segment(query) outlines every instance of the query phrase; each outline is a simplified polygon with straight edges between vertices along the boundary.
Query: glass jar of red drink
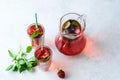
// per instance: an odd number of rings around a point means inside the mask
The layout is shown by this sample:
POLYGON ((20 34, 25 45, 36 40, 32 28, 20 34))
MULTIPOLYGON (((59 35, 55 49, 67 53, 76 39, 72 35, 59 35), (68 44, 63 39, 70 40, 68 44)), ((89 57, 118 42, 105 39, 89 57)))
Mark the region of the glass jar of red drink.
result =
POLYGON ((55 44, 58 50, 62 53, 66 55, 71 56, 76 55, 81 53, 81 52, 85 47, 86 43, 86 39, 84 35, 84 31, 86 26, 85 18, 84 15, 82 15, 75 13, 69 13, 65 14, 65 15, 61 17, 60 22, 60 24, 59 33, 55 39, 55 44))
POLYGON ((32 47, 36 49, 37 48, 41 46, 41 38, 44 33, 44 29, 41 24, 38 24, 36 28, 36 24, 34 23, 32 24, 28 27, 27 32, 29 36, 31 39, 31 45, 34 46, 32 47))
POLYGON ((35 51, 34 55, 38 61, 38 65, 40 68, 41 69, 45 71, 48 71, 51 65, 51 62, 52 52, 50 48, 46 46, 44 46, 42 50, 42 47, 40 47, 37 49, 35 51))

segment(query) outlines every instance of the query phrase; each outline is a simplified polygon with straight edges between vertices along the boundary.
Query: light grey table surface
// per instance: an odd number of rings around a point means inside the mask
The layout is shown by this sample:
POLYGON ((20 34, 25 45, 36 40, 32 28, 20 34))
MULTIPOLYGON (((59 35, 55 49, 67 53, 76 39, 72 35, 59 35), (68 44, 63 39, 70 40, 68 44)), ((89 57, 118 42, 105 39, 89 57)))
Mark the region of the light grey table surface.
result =
POLYGON ((66 73, 66 78, 63 80, 120 80, 120 0, 0 0, 0 55, 0 80, 54 80, 60 80, 62 79, 58 78, 55 72, 46 72, 42 71, 37 67, 36 66, 36 71, 34 73, 30 73, 26 71, 21 74, 13 72, 6 72, 5 69, 11 62, 11 59, 8 54, 7 50, 9 49, 13 51, 13 52, 17 52, 19 48, 20 45, 24 48, 31 43, 29 38, 26 32, 27 29, 30 24, 34 23, 35 19, 34 18, 34 13, 38 12, 38 21, 44 26, 45 30, 45 39, 47 44, 49 45, 53 52, 53 61, 60 64, 59 65, 66 73), (86 20, 87 26, 85 32, 85 34, 87 38, 87 43, 86 47, 81 54, 76 56, 70 57, 64 55, 57 51, 56 46, 55 48, 54 40, 56 36, 59 31, 59 21, 62 15, 63 15, 70 12, 75 12, 81 14, 85 14, 86 16, 86 20))

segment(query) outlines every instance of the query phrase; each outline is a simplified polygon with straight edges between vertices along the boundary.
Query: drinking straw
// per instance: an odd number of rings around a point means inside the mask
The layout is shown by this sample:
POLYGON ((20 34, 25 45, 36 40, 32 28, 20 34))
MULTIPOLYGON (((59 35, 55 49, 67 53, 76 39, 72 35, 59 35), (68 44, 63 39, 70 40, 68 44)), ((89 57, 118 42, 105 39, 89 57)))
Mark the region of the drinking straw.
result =
POLYGON ((38 22, 37 17, 37 13, 35 13, 35 16, 36 24, 35 25, 37 29, 38 27, 38 22))
POLYGON ((42 36, 42 39, 41 50, 45 49, 44 48, 44 33, 42 36))

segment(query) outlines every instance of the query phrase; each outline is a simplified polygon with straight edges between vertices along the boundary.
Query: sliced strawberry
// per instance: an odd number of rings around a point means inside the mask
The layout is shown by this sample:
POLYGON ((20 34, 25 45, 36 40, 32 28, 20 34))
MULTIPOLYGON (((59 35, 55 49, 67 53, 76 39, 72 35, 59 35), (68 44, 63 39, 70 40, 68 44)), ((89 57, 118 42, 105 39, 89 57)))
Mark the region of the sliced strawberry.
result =
POLYGON ((36 31, 36 30, 34 26, 30 26, 27 31, 28 34, 31 35, 36 31))

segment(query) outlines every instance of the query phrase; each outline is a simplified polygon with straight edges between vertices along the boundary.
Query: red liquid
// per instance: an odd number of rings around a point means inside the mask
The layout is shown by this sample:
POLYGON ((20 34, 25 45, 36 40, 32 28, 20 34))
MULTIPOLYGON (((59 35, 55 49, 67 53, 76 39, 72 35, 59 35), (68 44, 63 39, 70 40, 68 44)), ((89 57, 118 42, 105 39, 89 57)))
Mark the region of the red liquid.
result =
POLYGON ((31 45, 36 49, 41 46, 41 37, 39 38, 31 39, 31 45))
POLYGON ((62 53, 66 55, 70 55, 68 56, 72 55, 76 55, 80 53, 85 47, 86 43, 86 40, 84 36, 80 37, 79 38, 75 40, 70 42, 64 38, 60 36, 56 38, 55 43, 58 50, 62 53))
POLYGON ((71 20, 66 21, 62 26, 62 30, 60 35, 59 33, 59 36, 56 38, 55 43, 58 50, 62 53, 66 55, 70 55, 68 56, 72 55, 76 55, 80 53, 84 48, 86 43, 86 38, 83 36, 81 26, 78 21, 70 19, 71 20))

